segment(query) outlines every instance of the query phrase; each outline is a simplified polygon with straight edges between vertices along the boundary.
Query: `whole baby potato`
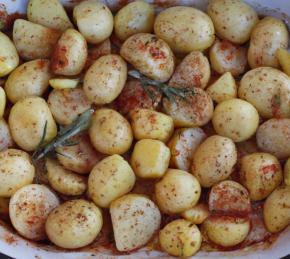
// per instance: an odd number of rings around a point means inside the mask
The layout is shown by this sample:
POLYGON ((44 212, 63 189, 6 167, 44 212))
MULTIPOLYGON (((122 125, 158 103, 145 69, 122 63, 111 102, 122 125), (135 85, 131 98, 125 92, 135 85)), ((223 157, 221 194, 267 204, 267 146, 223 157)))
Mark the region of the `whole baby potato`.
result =
POLYGON ((10 131, 9 126, 6 121, 2 118, 0 118, 0 151, 6 150, 8 148, 12 146, 13 146, 13 140, 10 131))
POLYGON ((181 213, 181 216, 185 219, 195 224, 199 224, 203 223, 206 218, 209 217, 210 213, 207 205, 203 203, 200 203, 189 209, 181 213))
POLYGON ((215 184, 219 182, 228 178, 232 172, 233 168, 237 161, 237 153, 236 148, 234 143, 231 139, 216 135, 208 137, 203 143, 202 142, 196 150, 193 155, 193 160, 191 170, 192 174, 196 176, 198 180, 202 187, 210 187, 215 184))
POLYGON ((103 223, 103 219, 102 214, 100 209, 91 202, 82 199, 73 200, 67 201, 62 204, 51 212, 48 217, 45 225, 46 233, 50 241, 56 245, 63 248, 70 249, 74 249, 82 247, 87 245, 93 242, 101 230, 103 223))
POLYGON ((289 37, 288 30, 286 26, 283 21, 274 17, 269 16, 262 19, 254 28, 252 32, 251 37, 250 44, 248 52, 248 61, 251 68, 266 66, 278 68, 279 66, 279 62, 276 53, 279 48, 288 48, 289 37))
POLYGON ((31 184, 21 188, 11 197, 9 205, 9 214, 12 224, 17 231, 23 236, 28 239, 35 240, 37 241, 46 239, 45 228, 45 223, 49 214, 55 207, 59 206, 59 200, 57 196, 48 188, 44 185, 35 184, 31 184))
POLYGON ((38 59, 24 63, 15 69, 9 76, 5 84, 5 90, 8 98, 13 104, 20 100, 27 97, 36 96, 42 96, 49 87, 49 79, 53 76, 49 70, 50 62, 46 59, 38 59))
POLYGON ((13 149, 9 149, 0 152, 0 197, 11 197, 17 190, 26 185, 31 184, 35 175, 35 169, 30 158, 29 154, 21 150, 13 149))
POLYGON ((248 139, 254 135, 258 127, 259 123, 259 115, 257 111, 253 105, 243 100, 235 98, 228 100, 222 102, 217 105, 214 111, 212 119, 212 123, 215 130, 219 135, 224 136, 230 138, 235 142, 239 142, 244 141, 248 139))
POLYGON ((126 63, 121 56, 117 55, 110 54, 101 57, 95 61, 91 67, 87 71, 85 75, 84 80, 83 88, 86 95, 88 99, 96 105, 100 105, 107 104, 113 101, 121 92, 125 84, 127 77, 127 67, 126 63))
POLYGON ((73 16, 79 31, 85 38, 88 42, 92 44, 96 44, 100 43, 109 38, 113 30, 113 16, 109 8, 98 0, 86 0, 76 5, 73 11, 73 16))
POLYGON ((204 50, 211 46, 215 38, 214 33, 214 27, 212 21, 208 15, 197 9, 191 7, 179 6, 168 8, 161 12, 156 18, 154 26, 154 31, 158 38, 162 39, 168 43, 173 51, 179 53, 188 53, 197 50, 204 50))
POLYGON ((52 140, 57 134, 57 127, 51 113, 45 100, 39 97, 27 97, 17 102, 12 108, 10 112, 9 119, 9 124, 12 136, 17 145, 23 149, 27 151, 33 151, 37 147, 41 140, 43 136, 44 132, 44 128, 46 127, 46 133, 43 140, 46 143, 52 140))
POLYGON ((168 81, 174 71, 174 57, 172 52, 170 48, 165 41, 156 37, 155 35, 147 33, 139 33, 133 35, 126 40, 121 47, 120 54, 125 60, 131 64, 144 75, 152 79, 162 82, 168 81))
POLYGON ((210 0, 207 9, 207 13, 211 18, 213 22, 217 34, 220 38, 228 40, 234 43, 241 44, 247 42, 250 38, 251 33, 254 27, 258 21, 258 16, 256 12, 252 7, 240 0, 210 0))

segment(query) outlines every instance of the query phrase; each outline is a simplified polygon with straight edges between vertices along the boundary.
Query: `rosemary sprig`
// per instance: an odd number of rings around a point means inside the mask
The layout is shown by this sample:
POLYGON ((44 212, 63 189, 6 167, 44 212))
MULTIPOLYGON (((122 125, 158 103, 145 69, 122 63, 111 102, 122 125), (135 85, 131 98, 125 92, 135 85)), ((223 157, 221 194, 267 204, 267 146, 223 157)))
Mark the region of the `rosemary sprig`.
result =
POLYGON ((44 140, 45 140, 47 128, 47 121, 45 124, 42 137, 40 142, 33 154, 32 157, 35 161, 43 159, 46 155, 52 152, 58 147, 63 146, 68 146, 75 145, 78 143, 77 142, 68 140, 72 137, 76 135, 80 132, 84 130, 89 128, 93 111, 91 108, 80 115, 73 123, 66 127, 61 127, 56 137, 48 143, 46 145, 44 140))
POLYGON ((153 99, 154 95, 152 91, 149 87, 155 87, 157 91, 161 94, 165 94, 163 95, 171 102, 175 102, 174 97, 178 97, 185 100, 187 99, 187 97, 195 95, 195 93, 194 89, 186 88, 179 88, 168 86, 167 84, 156 81, 148 78, 143 75, 139 72, 135 70, 130 70, 128 73, 130 76, 136 79, 139 79, 143 88, 150 98, 153 99))

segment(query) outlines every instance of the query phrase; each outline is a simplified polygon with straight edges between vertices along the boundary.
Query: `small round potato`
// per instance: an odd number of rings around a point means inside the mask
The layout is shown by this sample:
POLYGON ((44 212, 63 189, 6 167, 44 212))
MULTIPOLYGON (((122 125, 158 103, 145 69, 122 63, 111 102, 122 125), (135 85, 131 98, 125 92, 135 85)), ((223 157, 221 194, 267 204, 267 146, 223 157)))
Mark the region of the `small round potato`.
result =
POLYGON ((123 159, 120 155, 114 155, 107 157, 98 163, 92 170, 89 176, 88 183, 88 191, 89 195, 96 205, 107 208, 110 206, 111 202, 131 191, 134 186, 135 182, 135 175, 133 171, 128 162, 123 159))
POLYGON ((289 186, 290 186, 290 157, 286 162, 284 168, 284 183, 289 186))
POLYGON ((44 185, 35 184, 31 184, 21 188, 11 197, 9 205, 9 213, 12 224, 17 231, 23 236, 28 239, 35 240, 43 240, 46 238, 45 229, 45 223, 49 214, 55 207, 59 206, 59 200, 57 196, 48 188, 44 185))
POLYGON ((164 227, 159 233, 159 239, 160 245, 162 250, 173 256, 184 257, 188 257, 192 256, 200 249, 202 240, 202 236, 197 226, 191 222, 187 220, 182 219, 178 219, 171 222, 164 227))
POLYGON ((214 111, 212 119, 212 123, 215 130, 219 135, 224 136, 230 138, 235 142, 239 142, 244 141, 248 139, 254 135, 259 125, 259 115, 257 111, 253 105, 243 100, 234 98, 234 99, 227 100, 218 104, 214 111))
POLYGON ((251 35, 250 46, 248 52, 248 61, 251 68, 254 68, 264 66, 274 67, 278 68, 279 66, 278 57, 277 59, 276 53, 279 48, 288 48, 289 37, 288 30, 286 26, 283 21, 274 17, 266 17, 259 22, 254 28, 251 35))
POLYGON ((135 144, 133 152, 131 158, 131 165, 133 169, 137 176, 141 178, 159 178, 163 176, 167 169, 169 164, 170 156, 170 151, 168 147, 162 142, 157 140, 148 139, 144 139, 139 141, 135 144))
POLYGON ((51 69, 54 73, 54 74, 70 76, 77 75, 81 72, 85 65, 88 54, 87 48, 87 44, 85 38, 77 30, 73 29, 67 29, 62 35, 58 41, 54 49, 51 59, 51 69))
POLYGON ((224 40, 218 40, 217 38, 214 44, 210 50, 210 62, 213 69, 219 74, 223 74, 227 72, 231 72, 234 77, 244 73, 247 65, 247 49, 244 47, 236 45, 228 41, 224 40))
POLYGON ((9 119, 9 124, 11 131, 12 136, 17 145, 23 149, 27 151, 33 151, 39 144, 44 132, 45 124, 46 126, 46 134, 44 138, 44 142, 48 142, 54 138, 57 134, 57 127, 51 113, 45 100, 39 97, 28 97, 17 102, 12 108, 10 112, 9 119))
POLYGON ((150 33, 153 31, 154 19, 154 7, 149 4, 145 2, 141 1, 135 1, 128 4, 121 8, 118 12, 114 18, 114 25, 115 33, 119 39, 123 41, 134 34, 141 33, 150 33))
POLYGON ((249 71, 244 75, 240 83, 238 94, 239 98, 244 99, 254 105, 262 117, 267 118, 277 117, 278 118, 290 118, 290 79, 287 75, 280 71, 276 69, 269 67, 261 67, 249 71))
POLYGON ((250 230, 250 221, 246 218, 242 218, 227 216, 211 216, 206 219, 202 225, 203 230, 209 239, 216 244, 225 247, 231 247, 236 245, 242 242, 247 236, 250 230))
POLYGON ((78 175, 66 169, 62 166, 61 166, 57 160, 50 159, 48 158, 45 163, 47 171, 47 175, 49 183, 54 190, 65 195, 80 195, 84 193, 86 191, 87 187, 87 180, 84 176, 78 175))
POLYGON ((270 154, 266 153, 255 153, 244 156, 241 160, 240 177, 241 182, 249 191, 251 200, 256 201, 265 199, 277 186, 279 186, 283 179, 282 169, 279 162, 276 157, 270 154))
POLYGON ((143 74, 150 78, 162 82, 167 82, 172 75, 174 71, 174 56, 170 48, 164 40, 158 39, 155 35, 147 33, 139 33, 133 35, 126 40, 123 44, 120 51, 121 56, 143 74))
POLYGON ((25 152, 21 150, 12 149, 8 149, 0 152, 0 197, 11 197, 17 190, 26 185, 31 184, 35 175, 35 169, 32 163, 29 155, 25 152))
POLYGON ((189 221, 194 224, 199 224, 203 223, 206 218, 209 217, 210 213, 207 205, 202 203, 195 205, 194 207, 187 210, 181 213, 181 216, 185 219, 189 221))
POLYGON ((267 230, 271 232, 271 233, 275 233, 279 232, 285 228, 286 226, 290 224, 290 186, 283 186, 279 187, 270 194, 266 200, 264 204, 264 208, 263 212, 264 216, 264 220, 267 230))
POLYGON ((49 80, 52 76, 49 70, 50 62, 46 59, 39 59, 30 61, 23 64, 16 68, 9 76, 5 84, 5 90, 8 98, 13 104, 20 100, 27 97, 36 96, 41 96, 45 93, 49 86, 49 80))
POLYGON ((159 112, 147 109, 134 109, 130 114, 131 123, 134 135, 137 140, 144 139, 154 139, 162 141, 166 143, 171 136, 174 130, 174 126, 173 119, 169 116, 159 112))
POLYGON ((256 136, 258 146, 260 150, 270 153, 275 156, 279 159, 285 159, 290 157, 290 119, 270 119, 259 126, 256 136))
POLYGON ((76 6, 73 11, 73 16, 78 28, 78 29, 88 42, 92 44, 96 44, 100 43, 109 38, 113 30, 113 25, 114 23, 113 16, 109 8, 98 0, 87 0, 83 1, 76 6))
POLYGON ((203 126, 209 122, 212 116, 214 107, 212 99, 210 97, 203 89, 195 87, 191 89, 194 91, 194 95, 188 95, 185 100, 178 97, 174 97, 174 101, 171 101, 166 98, 163 98, 163 106, 165 113, 172 117, 174 122, 175 127, 196 127, 203 126))
POLYGON ((64 125, 68 125, 72 123, 78 116, 87 110, 91 107, 91 105, 82 88, 74 88, 72 89, 54 90, 50 92, 47 102, 50 109, 55 120, 59 124, 64 125))
POLYGON ((258 16, 254 9, 250 6, 240 0, 213 0, 209 2, 207 10, 208 15, 210 16, 212 20, 218 36, 222 38, 238 44, 242 44, 246 42, 250 39, 251 32, 258 21, 258 16))
POLYGON ((90 101, 97 105, 107 104, 113 101, 121 92, 125 84, 127 77, 127 66, 125 61, 118 55, 110 55, 112 54, 103 56, 96 60, 93 64, 87 71, 84 78, 84 83, 83 88, 85 93, 90 101))
POLYGON ((103 108, 96 111, 93 116, 91 126, 89 130, 89 133, 91 141, 96 150, 104 154, 112 155, 115 154, 122 154, 129 150, 131 146, 133 139, 133 135, 131 127, 128 121, 120 114, 117 111, 110 109, 103 108))
POLYGON ((0 152, 7 149, 8 148, 12 146, 13 146, 13 141, 8 124, 7 123, 3 118, 0 118, 0 152))
POLYGON ((193 175, 181 170, 173 169, 168 169, 162 180, 158 182, 155 186, 155 190, 156 200, 159 207, 161 211, 167 214, 171 214, 180 213, 185 211, 197 204, 201 194, 201 187, 197 179, 193 175))
POLYGON ((192 174, 196 176, 202 187, 210 187, 215 184, 219 182, 228 178, 232 172, 233 168, 237 161, 237 153, 236 148, 234 143, 231 139, 216 135, 213 135, 206 139, 196 150, 193 155, 193 161, 191 169, 192 174))
POLYGON ((194 87, 198 87, 204 89, 209 81, 211 73, 210 66, 209 62, 206 56, 200 51, 193 51, 185 57, 177 67, 174 72, 169 82, 170 87, 171 86, 184 88, 185 87, 189 88, 194 87))
POLYGON ((158 37, 166 41, 170 46, 174 52, 181 53, 188 53, 197 50, 204 50, 211 46, 215 38, 214 33, 214 27, 212 22, 209 16, 201 11, 197 9, 191 7, 179 6, 175 6, 167 9, 161 12, 156 18, 154 26, 154 31, 157 36, 158 37))
POLYGON ((7 75, 18 66, 19 62, 19 57, 16 49, 10 38, 0 31, 0 78, 5 76, 7 75))
POLYGON ((103 223, 102 213, 101 213, 100 209, 91 202, 82 199, 73 200, 67 201, 56 208, 50 213, 47 219, 45 226, 46 232, 48 237, 51 242, 60 247, 68 249, 74 249, 78 248, 83 247, 93 242, 101 230, 103 223))

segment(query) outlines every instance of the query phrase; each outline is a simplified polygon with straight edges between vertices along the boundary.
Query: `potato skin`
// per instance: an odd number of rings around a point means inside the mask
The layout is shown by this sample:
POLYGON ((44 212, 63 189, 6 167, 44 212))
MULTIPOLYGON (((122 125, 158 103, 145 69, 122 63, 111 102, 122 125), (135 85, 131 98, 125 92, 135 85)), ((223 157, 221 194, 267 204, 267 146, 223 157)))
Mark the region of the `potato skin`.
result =
POLYGON ((128 162, 124 160, 121 156, 117 155, 113 155, 107 157, 98 163, 92 170, 89 176, 88 183, 88 192, 95 204, 101 207, 108 208, 111 202, 131 191, 134 186, 135 182, 135 175, 133 171, 128 162))
POLYGON ((26 185, 31 184, 35 175, 35 169, 31 161, 29 154, 21 150, 13 149, 8 149, 0 152, 0 173, 1 171, 0 180, 0 197, 11 197, 17 190, 26 185))
POLYGON ((242 157, 241 161, 240 176, 241 182, 249 191, 250 196, 251 200, 256 201, 265 199, 275 188, 279 186, 283 179, 282 170, 279 162, 276 157, 270 154, 266 153, 254 153, 242 157))
POLYGON ((86 95, 88 99, 96 105, 100 105, 107 104, 113 101, 121 92, 125 84, 127 77, 127 67, 126 63, 121 56, 109 54, 101 57, 95 61, 91 67, 87 71, 85 75, 84 80, 83 88, 86 95))
POLYGON ((45 223, 47 218, 49 214, 55 207, 59 206, 59 200, 57 196, 48 188, 44 185, 35 184, 31 184, 21 188, 11 197, 9 205, 9 213, 12 224, 19 233, 26 238, 37 241, 46 239, 45 228, 45 223))
POLYGON ((248 52, 248 61, 251 68, 266 66, 278 68, 279 64, 278 59, 276 55, 276 51, 280 48, 288 48, 289 37, 287 28, 283 21, 274 17, 266 17, 259 21, 258 23, 254 28, 251 35, 250 46, 248 52))
POLYGON ((202 237, 198 227, 191 222, 183 219, 178 219, 173 221, 168 224, 160 231, 159 236, 159 240, 162 250, 166 252, 171 255, 175 256, 186 257, 193 256, 200 248, 202 240, 202 237))
POLYGON ((101 230, 103 223, 102 213, 101 213, 100 209, 91 202, 82 199, 73 200, 67 201, 62 204, 51 212, 48 217, 45 226, 46 232, 49 239, 52 242, 56 245, 63 248, 72 249, 80 248, 89 244, 95 239, 101 230))
POLYGON ((233 168, 237 161, 237 153, 236 148, 234 143, 231 139, 216 135, 214 135, 207 138, 196 150, 193 155, 193 161, 191 169, 192 175, 196 176, 199 182, 202 187, 210 187, 220 181, 224 180, 229 177, 232 172, 233 168))
POLYGON ((209 2, 207 9, 208 16, 209 15, 213 22, 216 32, 219 37, 230 41, 234 43, 241 44, 247 42, 250 38, 251 33, 254 27, 259 20, 257 14, 253 8, 242 1, 238 0, 230 0, 232 1, 224 0, 213 0, 209 2))
POLYGON ((210 214, 207 204, 201 203, 194 206, 194 207, 187 210, 181 213, 181 216, 192 223, 196 224, 200 224, 204 222, 204 221, 210 214))
POLYGON ((45 123, 47 123, 46 134, 44 140, 46 143, 53 139, 57 134, 57 128, 54 120, 51 113, 45 100, 39 97, 28 97, 17 102, 12 108, 10 112, 9 119, 9 124, 12 136, 17 145, 23 149, 27 151, 34 151, 38 144, 39 144, 44 131, 45 123))
POLYGON ((2 118, 0 118, 0 152, 6 150, 8 148, 13 146, 13 141, 9 127, 6 121, 2 118))
POLYGON ((49 70, 50 62, 46 59, 38 59, 24 63, 15 69, 9 76, 5 84, 5 90, 8 98, 13 104, 20 100, 27 97, 36 96, 42 96, 49 87, 49 80, 52 76, 49 70))
POLYGON ((147 33, 139 33, 133 35, 126 40, 121 47, 120 54, 125 60, 131 64, 144 75, 152 79, 162 82, 168 81, 172 75, 174 71, 174 56, 170 48, 165 41, 156 37, 155 35, 147 33))
POLYGON ((197 9, 190 7, 180 6, 168 8, 160 13, 156 18, 154 26, 154 31, 157 36, 167 42, 170 46, 173 51, 177 53, 188 53, 192 51, 199 50, 204 50, 210 46, 211 46, 214 40, 214 27, 212 22, 209 16, 201 11, 197 9))

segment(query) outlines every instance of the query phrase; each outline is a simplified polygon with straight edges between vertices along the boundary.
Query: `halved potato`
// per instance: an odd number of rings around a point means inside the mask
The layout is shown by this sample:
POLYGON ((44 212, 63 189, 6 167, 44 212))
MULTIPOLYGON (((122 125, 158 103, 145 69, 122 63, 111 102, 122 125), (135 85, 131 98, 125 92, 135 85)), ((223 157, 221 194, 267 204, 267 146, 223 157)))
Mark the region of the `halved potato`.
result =
POLYGON ((276 51, 276 55, 281 66, 284 72, 289 76, 290 76, 290 54, 286 49, 280 48, 276 51))
POLYGON ((4 115, 6 104, 6 95, 4 90, 1 86, 0 89, 0 118, 4 115))
POLYGON ((54 79, 50 79, 49 82, 50 86, 55 89, 65 89, 76 88, 80 80, 79 79, 79 78, 72 79, 68 78, 52 78, 54 79))

